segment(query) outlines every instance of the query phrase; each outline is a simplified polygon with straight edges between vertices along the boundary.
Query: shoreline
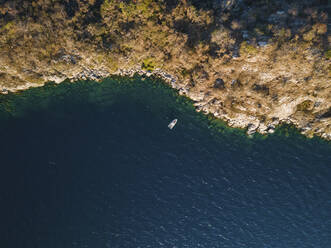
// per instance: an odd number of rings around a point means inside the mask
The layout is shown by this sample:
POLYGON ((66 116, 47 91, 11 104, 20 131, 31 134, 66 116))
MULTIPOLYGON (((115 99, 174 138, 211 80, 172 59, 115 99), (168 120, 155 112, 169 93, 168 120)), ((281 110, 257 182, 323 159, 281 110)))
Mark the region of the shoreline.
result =
POLYGON ((316 136, 328 141, 331 141, 331 134, 326 134, 309 136, 298 127, 295 122, 292 122, 290 118, 284 119, 276 120, 268 124, 261 124, 256 118, 246 119, 232 119, 225 115, 220 115, 218 111, 211 107, 211 108, 201 99, 195 99, 191 97, 189 91, 177 83, 178 78, 158 68, 152 71, 145 71, 137 66, 135 68, 129 69, 120 69, 114 73, 107 73, 104 71, 89 70, 83 71, 77 77, 71 78, 60 78, 52 77, 53 80, 46 81, 41 85, 24 85, 27 87, 22 87, 17 89, 4 92, 0 92, 0 94, 16 93, 36 87, 43 87, 48 82, 53 82, 56 84, 60 84, 67 80, 72 83, 83 80, 90 80, 98 82, 101 82, 107 78, 116 77, 127 77, 131 78, 137 75, 143 80, 146 77, 151 78, 155 77, 157 79, 161 80, 172 88, 176 90, 179 95, 187 97, 192 100, 196 111, 207 115, 211 114, 215 119, 219 119, 225 122, 228 127, 246 129, 246 134, 250 137, 256 133, 259 133, 263 135, 273 134, 277 128, 283 124, 292 125, 303 135, 309 138, 316 136))

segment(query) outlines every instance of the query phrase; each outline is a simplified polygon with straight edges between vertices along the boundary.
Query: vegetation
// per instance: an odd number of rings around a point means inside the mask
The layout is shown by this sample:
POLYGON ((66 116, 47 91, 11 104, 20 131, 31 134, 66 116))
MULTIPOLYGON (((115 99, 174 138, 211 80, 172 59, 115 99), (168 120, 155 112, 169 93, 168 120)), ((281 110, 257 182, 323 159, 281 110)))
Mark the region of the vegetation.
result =
POLYGON ((152 71, 156 68, 156 64, 153 58, 147 58, 143 60, 142 67, 143 70, 149 71, 151 72, 152 71))
POLYGON ((257 53, 258 51, 258 49, 252 45, 249 44, 245 41, 241 43, 240 48, 240 54, 243 55, 253 55, 257 53))
POLYGON ((14 23, 15 22, 11 21, 7 23, 2 27, 0 28, 0 32, 12 30, 10 29, 13 27, 14 23))
POLYGON ((306 100, 301 103, 297 105, 297 111, 307 111, 311 110, 313 106, 313 102, 310 100, 306 100))
POLYGON ((331 59, 331 49, 330 49, 325 52, 325 56, 327 59, 331 59))

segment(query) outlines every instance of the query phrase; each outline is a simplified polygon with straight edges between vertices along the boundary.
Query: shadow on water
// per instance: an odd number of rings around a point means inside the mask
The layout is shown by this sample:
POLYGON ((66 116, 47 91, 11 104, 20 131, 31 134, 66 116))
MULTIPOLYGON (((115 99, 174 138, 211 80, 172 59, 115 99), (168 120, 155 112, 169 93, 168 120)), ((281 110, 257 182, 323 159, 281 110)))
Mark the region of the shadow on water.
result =
POLYGON ((213 119, 196 112, 190 100, 177 95, 175 91, 159 81, 137 78, 108 78, 102 83, 87 81, 74 83, 52 84, 18 93, 0 96, 1 140, 0 146, 1 162, 0 184, 1 216, 0 231, 2 235, 0 242, 2 247, 160 247, 280 247, 327 247, 331 242, 329 234, 331 214, 329 208, 331 201, 331 144, 318 138, 307 139, 291 127, 278 128, 275 134, 268 136, 255 135, 252 139, 247 137, 244 130, 229 128, 221 121, 213 119), (173 131, 167 128, 168 123, 175 118, 179 120, 173 131))

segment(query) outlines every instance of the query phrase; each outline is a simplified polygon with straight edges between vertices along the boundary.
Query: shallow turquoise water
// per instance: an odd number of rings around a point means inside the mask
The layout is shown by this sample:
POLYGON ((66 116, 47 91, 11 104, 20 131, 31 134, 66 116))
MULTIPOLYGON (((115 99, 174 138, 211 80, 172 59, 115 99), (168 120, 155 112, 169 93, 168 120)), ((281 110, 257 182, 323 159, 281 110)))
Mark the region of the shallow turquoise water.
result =
POLYGON ((0 197, 1 206, 0 241, 1 247, 161 247, 277 247, 331 247, 331 144, 319 139, 307 139, 288 126, 278 129, 274 135, 266 137, 258 135, 248 139, 243 130, 227 128, 223 123, 196 113, 189 100, 177 96, 175 92, 160 82, 136 79, 109 79, 101 84, 93 82, 67 83, 29 90, 19 94, 0 97, 1 140, 0 151, 1 156, 0 197), (173 118, 178 118, 178 123, 171 132, 166 126, 173 118))

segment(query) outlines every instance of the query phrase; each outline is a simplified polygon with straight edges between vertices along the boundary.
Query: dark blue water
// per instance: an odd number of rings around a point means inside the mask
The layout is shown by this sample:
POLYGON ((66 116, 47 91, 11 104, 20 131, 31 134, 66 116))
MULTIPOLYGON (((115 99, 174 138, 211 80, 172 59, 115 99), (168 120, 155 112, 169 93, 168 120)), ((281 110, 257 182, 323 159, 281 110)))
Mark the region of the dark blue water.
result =
POLYGON ((258 135, 249 140, 240 130, 226 128, 223 124, 205 117, 195 112, 190 102, 183 98, 178 98, 174 92, 162 84, 136 80, 108 80, 102 84, 87 82, 46 87, 27 91, 18 95, 1 96, 0 100, 1 126, 0 156, 1 160, 0 185, 0 246, 6 248, 62 248, 73 247, 110 248, 124 247, 211 248, 215 247, 248 248, 302 248, 306 247, 327 248, 331 246, 331 144, 319 139, 307 139, 290 128, 279 129, 275 134, 266 138, 258 135), (179 118, 178 125, 171 131, 166 127, 173 118, 179 118))

